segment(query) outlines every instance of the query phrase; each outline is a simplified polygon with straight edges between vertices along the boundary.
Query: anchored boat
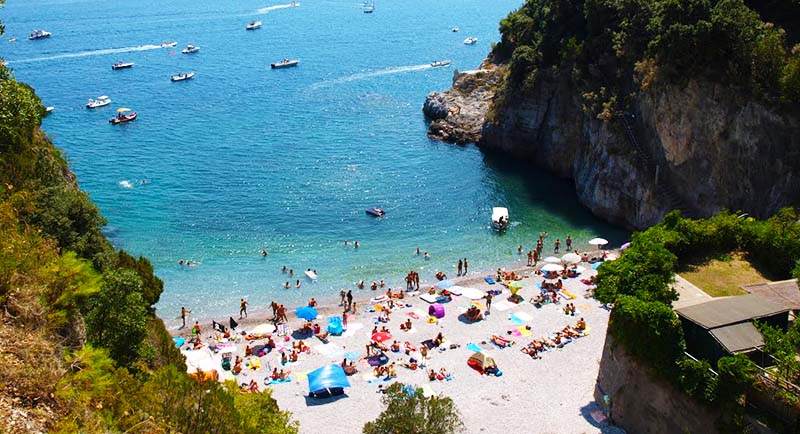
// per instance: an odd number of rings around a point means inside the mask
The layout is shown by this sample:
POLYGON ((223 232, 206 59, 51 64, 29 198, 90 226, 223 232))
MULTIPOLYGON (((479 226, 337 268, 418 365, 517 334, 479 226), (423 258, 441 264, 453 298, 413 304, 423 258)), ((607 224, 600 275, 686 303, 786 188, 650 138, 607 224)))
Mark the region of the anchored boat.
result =
POLYGON ((44 30, 40 30, 36 29, 31 32, 28 39, 31 40, 41 39, 48 38, 52 36, 52 33, 49 32, 44 30))
POLYGON ((108 105, 112 102, 110 98, 106 95, 102 95, 97 97, 96 99, 89 99, 86 106, 88 109, 96 108, 108 105))
POLYGON ((112 70, 126 69, 134 66, 134 62, 118 62, 112 65, 112 70))
POLYGON ((117 110, 117 115, 109 120, 109 123, 115 125, 132 121, 137 118, 137 113, 132 111, 128 108, 121 108, 117 110))
POLYGON ((246 30, 254 30, 259 29, 262 25, 263 23, 260 21, 253 21, 246 25, 246 30))
POLYGON ((200 49, 200 47, 189 44, 181 51, 184 54, 190 54, 198 52, 200 49))
POLYGON ((462 42, 467 45, 474 45, 478 40, 478 38, 474 37, 468 37, 462 42))
POLYGON ((296 59, 291 60, 289 59, 284 59, 279 62, 271 64, 271 69, 279 69, 283 68, 294 67, 298 65, 300 60, 296 59))
POLYGON ((171 76, 171 81, 174 82, 183 81, 191 79, 195 76, 195 72, 191 72, 187 73, 182 73, 174 75, 171 76))
POLYGON ((365 213, 378 217, 380 217, 385 215, 385 211, 380 208, 374 207, 373 207, 366 209, 365 213))
POLYGON ((493 227, 499 231, 501 231, 507 228, 509 224, 509 213, 507 208, 503 207, 492 207, 492 223, 493 227))

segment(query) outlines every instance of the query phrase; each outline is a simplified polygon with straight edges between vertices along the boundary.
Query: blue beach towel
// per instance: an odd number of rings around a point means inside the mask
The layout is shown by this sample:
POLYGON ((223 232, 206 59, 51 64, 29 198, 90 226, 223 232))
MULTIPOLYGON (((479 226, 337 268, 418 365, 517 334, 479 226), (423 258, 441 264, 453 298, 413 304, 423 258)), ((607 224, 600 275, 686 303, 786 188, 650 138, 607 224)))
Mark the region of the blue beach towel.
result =
POLYGON ((492 285, 496 283, 494 279, 492 277, 488 276, 483 279, 489 284, 492 285))
POLYGON ((466 345, 466 347, 467 349, 473 352, 481 352, 482 350, 483 349, 476 344, 474 343, 470 343, 466 345))

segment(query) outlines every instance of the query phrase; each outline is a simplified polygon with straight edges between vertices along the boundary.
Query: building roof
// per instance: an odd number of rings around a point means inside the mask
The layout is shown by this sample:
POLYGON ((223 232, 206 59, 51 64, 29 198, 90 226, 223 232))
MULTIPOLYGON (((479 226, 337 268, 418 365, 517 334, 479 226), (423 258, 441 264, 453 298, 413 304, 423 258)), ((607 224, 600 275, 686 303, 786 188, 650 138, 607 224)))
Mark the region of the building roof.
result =
POLYGON ((800 310, 800 288, 798 288, 798 283, 796 279, 775 282, 766 282, 757 284, 741 286, 742 289, 751 294, 756 294, 768 299, 776 303, 785 305, 793 310, 800 310))
POLYGON ((751 322, 743 322, 741 323, 720 327, 710 330, 710 334, 726 349, 728 353, 734 354, 762 347, 764 344, 763 337, 751 322))
POLYGON ((781 313, 788 312, 788 308, 762 297, 752 294, 712 300, 707 302, 676 309, 677 314, 707 329, 748 321, 781 313))

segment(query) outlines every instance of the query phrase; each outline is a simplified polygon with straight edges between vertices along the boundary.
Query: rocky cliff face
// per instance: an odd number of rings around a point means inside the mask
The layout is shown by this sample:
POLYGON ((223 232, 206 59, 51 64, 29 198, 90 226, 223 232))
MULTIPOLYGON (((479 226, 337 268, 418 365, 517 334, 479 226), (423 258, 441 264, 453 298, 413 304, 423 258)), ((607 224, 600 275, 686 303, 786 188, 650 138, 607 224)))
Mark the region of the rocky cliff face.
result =
POLYGON ((559 176, 573 178, 580 201, 601 218, 632 228, 643 228, 655 224, 669 211, 676 208, 697 217, 710 215, 722 209, 740 210, 763 217, 786 205, 800 203, 800 123, 797 118, 745 99, 721 85, 692 81, 686 87, 670 86, 655 87, 639 94, 628 115, 602 120, 584 111, 582 97, 568 77, 552 74, 540 78, 531 93, 525 96, 505 95, 502 107, 496 107, 489 121, 486 116, 502 82, 503 68, 484 64, 478 73, 456 73, 451 91, 429 94, 423 110, 432 120, 429 135, 434 138, 460 143, 475 142, 483 149, 501 152, 527 159, 559 176))

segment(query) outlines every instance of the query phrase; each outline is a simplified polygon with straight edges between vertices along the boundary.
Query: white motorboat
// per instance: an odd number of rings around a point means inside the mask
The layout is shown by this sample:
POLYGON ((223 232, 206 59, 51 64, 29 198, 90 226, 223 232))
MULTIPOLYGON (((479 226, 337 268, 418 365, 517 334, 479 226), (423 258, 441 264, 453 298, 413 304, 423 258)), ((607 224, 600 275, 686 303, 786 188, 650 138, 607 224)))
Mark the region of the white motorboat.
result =
POLYGON ((53 34, 49 32, 44 30, 38 30, 38 29, 32 31, 28 39, 31 40, 41 39, 48 38, 53 34))
POLYGON ((176 47, 178 43, 176 42, 165 42, 160 45, 163 48, 167 48, 176 47))
POLYGON ((190 54, 198 52, 200 49, 200 47, 189 44, 181 51, 184 54, 190 54))
POLYGON ((112 70, 116 70, 123 69, 131 68, 135 65, 134 64, 133 62, 118 62, 112 65, 112 70))
POLYGON ((17 41, 17 39, 13 37, 11 38, 9 38, 8 41, 9 43, 13 43, 17 41))
POLYGON ((459 27, 453 27, 452 29, 452 33, 453 32, 455 33, 460 31, 459 27))
POLYGON ((501 231, 505 229, 509 224, 509 213, 507 208, 503 207, 492 207, 492 224, 494 228, 501 231))
POLYGON ((369 4, 365 2, 363 12, 366 13, 373 13, 375 9, 375 5, 374 0, 373 0, 371 4, 369 4))
POLYGON ((478 38, 474 37, 468 37, 462 42, 467 45, 474 45, 478 40, 478 38))
POLYGON ((300 60, 296 59, 291 60, 289 59, 284 59, 279 62, 273 63, 271 65, 271 69, 279 69, 293 67, 298 65, 300 60))
POLYGON ((53 106, 47 106, 45 109, 46 113, 49 113, 55 110, 55 107, 53 106))
POLYGON ((108 105, 112 102, 110 98, 106 95, 102 95, 97 97, 96 99, 89 99, 86 105, 88 109, 96 108, 108 105))
POLYGON ((182 73, 174 75, 171 76, 171 81, 175 82, 188 80, 193 78, 195 76, 195 72, 191 72, 187 73, 182 73))
POLYGON ((253 21, 246 25, 246 30, 255 30, 261 28, 261 27, 263 23, 260 21, 253 21))
POLYGON ((445 67, 450 65, 452 61, 448 60, 441 60, 439 61, 435 61, 431 63, 431 67, 445 67))

